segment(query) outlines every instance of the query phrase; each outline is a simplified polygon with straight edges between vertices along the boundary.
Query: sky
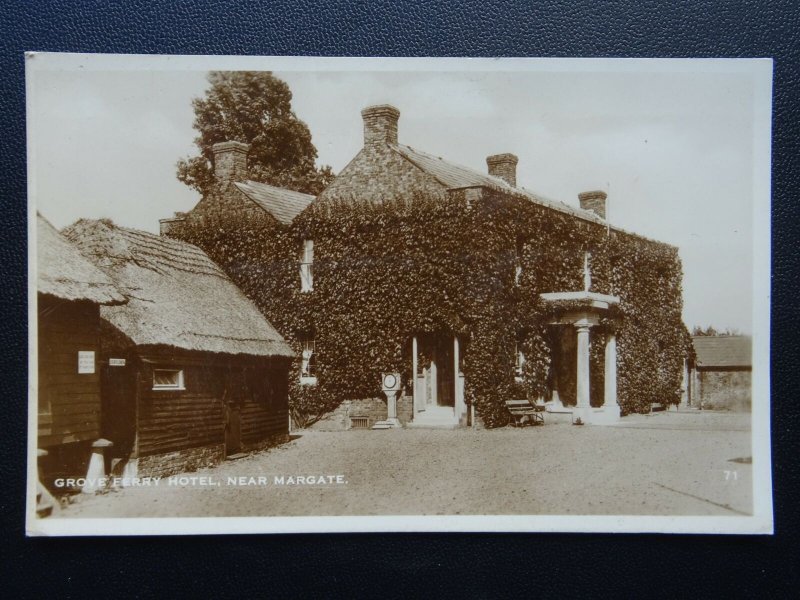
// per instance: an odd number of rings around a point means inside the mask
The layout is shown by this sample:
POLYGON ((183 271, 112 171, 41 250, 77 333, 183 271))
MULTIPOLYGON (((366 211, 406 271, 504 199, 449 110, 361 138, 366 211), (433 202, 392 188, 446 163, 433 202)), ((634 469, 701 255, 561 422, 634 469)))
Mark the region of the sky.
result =
MULTIPOLYGON (((753 74, 745 69, 708 69, 671 62, 666 69, 612 63, 526 63, 484 62, 464 66, 464 61, 383 65, 328 62, 321 71, 302 62, 297 70, 266 62, 262 64, 290 85, 294 113, 309 126, 320 164, 339 172, 362 147, 361 109, 372 104, 392 104, 400 110, 399 142, 485 173, 488 155, 510 151, 518 156, 517 183, 533 192, 578 206, 577 193, 600 188, 608 193, 608 219, 613 225, 678 246, 684 269, 684 319, 686 324, 753 332, 753 228, 755 156, 759 132, 754 125, 757 102, 753 74)), ((81 218, 110 218, 120 225, 158 232, 158 219, 191 209, 200 197, 175 178, 176 160, 195 154, 191 100, 207 90, 206 70, 193 63, 176 68, 158 62, 159 69, 108 60, 100 66, 80 62, 28 70, 28 141, 30 200, 59 229, 81 218)))

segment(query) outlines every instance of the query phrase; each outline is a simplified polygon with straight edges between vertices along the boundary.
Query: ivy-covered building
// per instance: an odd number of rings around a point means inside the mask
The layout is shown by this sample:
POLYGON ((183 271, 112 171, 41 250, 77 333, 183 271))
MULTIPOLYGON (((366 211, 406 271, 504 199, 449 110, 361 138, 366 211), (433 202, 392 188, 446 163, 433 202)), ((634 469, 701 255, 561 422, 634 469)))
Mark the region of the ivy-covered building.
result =
POLYGON ((504 400, 522 397, 547 404, 549 410, 571 412, 590 424, 613 422, 626 413, 648 411, 653 403, 679 403, 688 336, 682 321, 681 266, 676 248, 617 228, 605 220, 605 192, 580 193, 578 207, 545 198, 516 186, 517 157, 507 153, 488 157, 486 174, 454 164, 398 142, 399 110, 384 104, 363 109, 364 143, 360 151, 318 198, 244 180, 248 145, 229 141, 215 145, 216 185, 191 212, 162 220, 162 233, 183 238, 202 247, 255 302, 297 352, 289 400, 296 423, 305 424, 323 418, 345 427, 386 417, 386 403, 381 398, 381 373, 400 373, 403 386, 398 405, 398 418, 406 425, 464 426, 479 421, 492 428, 509 422, 504 400))

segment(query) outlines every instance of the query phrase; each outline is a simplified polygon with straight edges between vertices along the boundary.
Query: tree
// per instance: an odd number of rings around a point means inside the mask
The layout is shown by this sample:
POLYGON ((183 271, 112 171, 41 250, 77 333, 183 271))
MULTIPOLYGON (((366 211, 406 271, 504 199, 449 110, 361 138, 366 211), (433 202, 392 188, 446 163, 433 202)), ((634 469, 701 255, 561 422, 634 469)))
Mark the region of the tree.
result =
POLYGON ((179 160, 177 164, 177 176, 180 181, 204 194, 213 183, 213 144, 225 141, 238 141, 251 144, 248 160, 248 179, 311 194, 318 194, 334 177, 329 165, 318 169, 315 164, 317 152, 306 124, 297 118, 291 108, 292 94, 287 84, 269 72, 225 72, 215 71, 208 74, 210 87, 202 98, 193 98, 192 103, 195 115, 193 126, 200 134, 194 140, 201 155, 179 160))
POLYGON ((692 336, 738 336, 742 334, 737 328, 727 328, 723 330, 718 330, 710 325, 704 329, 702 326, 695 326, 692 331, 692 336))

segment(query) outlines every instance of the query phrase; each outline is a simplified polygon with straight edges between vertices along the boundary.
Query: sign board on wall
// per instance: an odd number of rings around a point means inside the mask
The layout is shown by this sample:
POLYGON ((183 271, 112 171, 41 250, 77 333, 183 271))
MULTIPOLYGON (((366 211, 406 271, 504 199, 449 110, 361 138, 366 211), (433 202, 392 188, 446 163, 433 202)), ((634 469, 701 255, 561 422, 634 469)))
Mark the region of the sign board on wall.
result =
POLYGON ((95 373, 95 351, 78 351, 78 374, 91 374, 95 373))
POLYGON ((109 366, 125 366, 126 364, 126 359, 116 358, 109 358, 109 366))

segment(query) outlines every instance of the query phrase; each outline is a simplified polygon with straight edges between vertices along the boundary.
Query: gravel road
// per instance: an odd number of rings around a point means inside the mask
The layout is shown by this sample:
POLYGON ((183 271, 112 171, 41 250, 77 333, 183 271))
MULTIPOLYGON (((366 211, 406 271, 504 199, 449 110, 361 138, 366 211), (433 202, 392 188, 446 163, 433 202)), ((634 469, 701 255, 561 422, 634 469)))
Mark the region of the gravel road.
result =
POLYGON ((418 429, 336 432, 302 431, 286 445, 171 480, 161 480, 157 486, 127 488, 93 496, 84 496, 61 512, 58 518, 87 517, 133 517, 456 514, 725 515, 749 514, 752 510, 752 466, 746 462, 751 455, 749 414, 672 412, 625 417, 619 426, 608 427, 553 424, 537 427, 447 431, 418 429))

